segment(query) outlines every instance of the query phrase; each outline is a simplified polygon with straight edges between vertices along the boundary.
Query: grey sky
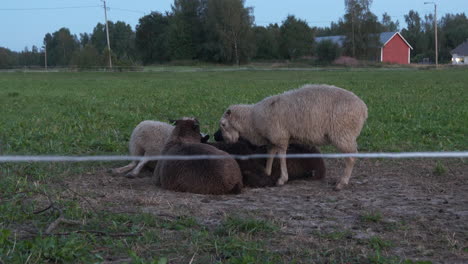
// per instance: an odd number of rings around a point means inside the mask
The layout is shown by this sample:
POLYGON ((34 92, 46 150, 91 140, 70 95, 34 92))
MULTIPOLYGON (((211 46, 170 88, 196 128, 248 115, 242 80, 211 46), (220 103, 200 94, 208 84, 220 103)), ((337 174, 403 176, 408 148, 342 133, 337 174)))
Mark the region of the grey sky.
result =
MULTIPOLYGON (((15 51, 20 51, 27 47, 34 45, 40 48, 45 34, 54 32, 63 27, 69 28, 72 34, 78 35, 85 32, 90 33, 98 22, 104 22, 104 14, 101 0, 2 0, 0 7, 0 47, 5 47, 15 51)), ((261 0, 246 0, 246 5, 254 8, 255 21, 257 25, 267 25, 271 23, 280 23, 290 14, 307 21, 310 26, 328 26, 333 21, 337 21, 344 13, 344 0, 291 0, 283 1, 261 0)), ((173 0, 107 0, 109 21, 123 21, 135 28, 139 18, 153 11, 165 12, 170 10, 173 0)), ((434 5, 424 5, 424 0, 374 0, 371 9, 380 19, 382 14, 386 12, 395 20, 400 20, 400 27, 405 27, 404 16, 412 9, 419 12, 422 17, 426 14, 433 13, 434 5)), ((438 6, 438 18, 447 13, 463 13, 468 14, 468 0, 434 0, 438 6)))

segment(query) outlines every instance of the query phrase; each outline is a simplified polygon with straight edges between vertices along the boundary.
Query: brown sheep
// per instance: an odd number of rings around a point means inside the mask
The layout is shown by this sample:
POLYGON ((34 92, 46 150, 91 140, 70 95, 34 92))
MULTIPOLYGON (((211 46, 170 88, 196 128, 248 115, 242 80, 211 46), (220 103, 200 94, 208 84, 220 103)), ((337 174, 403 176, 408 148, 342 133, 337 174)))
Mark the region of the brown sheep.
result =
MULTIPOLYGON (((165 189, 182 192, 188 192, 202 194, 225 194, 240 193, 243 186, 241 173, 237 162, 230 157, 225 159, 184 160, 162 160, 158 162, 154 172, 155 179, 155 183, 165 189)), ((181 155, 185 156, 194 155, 217 155, 228 156, 229 154, 214 147, 206 144, 201 143, 202 138, 200 134, 199 122, 195 119, 185 118, 175 122, 175 127, 162 152, 162 155, 181 155)))
MULTIPOLYGON (((242 172, 244 185, 250 187, 259 187, 274 186, 281 175, 280 174, 279 162, 274 162, 273 165, 272 175, 268 176, 265 172, 266 159, 250 159, 246 160, 236 159, 242 172)), ((287 159, 287 166, 290 180, 308 178, 315 180, 324 179, 326 172, 325 164, 322 158, 295 158, 293 159, 287 159)), ((246 139, 240 138, 238 142, 230 144, 223 141, 223 139, 220 129, 214 135, 215 140, 219 142, 211 143, 207 143, 230 154, 239 155, 266 154, 267 151, 265 146, 260 147, 249 143, 246 139)), ((287 154, 294 154, 321 153, 317 148, 296 144, 290 144, 287 151, 287 154)))

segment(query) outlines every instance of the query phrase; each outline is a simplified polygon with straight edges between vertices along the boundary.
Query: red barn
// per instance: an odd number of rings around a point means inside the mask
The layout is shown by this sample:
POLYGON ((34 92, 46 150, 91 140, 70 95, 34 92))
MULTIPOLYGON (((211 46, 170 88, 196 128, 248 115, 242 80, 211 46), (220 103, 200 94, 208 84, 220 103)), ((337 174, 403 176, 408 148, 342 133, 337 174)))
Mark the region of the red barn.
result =
MULTIPOLYGON (((380 61, 382 62, 402 64, 410 64, 410 52, 413 48, 411 46, 404 38, 399 32, 384 32, 379 34, 380 48, 380 61)), ((337 44, 342 47, 345 41, 345 36, 341 35, 336 36, 315 37, 317 43, 327 40, 337 44)))
POLYGON ((411 46, 403 37, 399 32, 385 32, 380 34, 380 42, 382 43, 381 50, 381 54, 380 61, 383 62, 393 63, 400 64, 410 64, 410 53, 413 48, 411 46))

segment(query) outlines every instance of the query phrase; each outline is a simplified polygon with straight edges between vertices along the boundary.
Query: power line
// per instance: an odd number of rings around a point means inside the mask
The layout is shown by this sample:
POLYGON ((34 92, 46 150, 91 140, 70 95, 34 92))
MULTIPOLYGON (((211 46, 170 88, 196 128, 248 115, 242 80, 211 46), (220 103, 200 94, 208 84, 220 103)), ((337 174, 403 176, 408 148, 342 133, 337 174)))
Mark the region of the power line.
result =
POLYGON ((119 8, 109 7, 110 10, 112 10, 125 11, 130 12, 144 14, 149 13, 147 12, 137 10, 125 9, 119 8))
POLYGON ((0 11, 27 11, 44 10, 54 10, 73 9, 78 9, 87 8, 91 8, 102 7, 98 5, 93 5, 95 6, 77 6, 63 7, 59 7, 41 8, 0 8, 0 11))

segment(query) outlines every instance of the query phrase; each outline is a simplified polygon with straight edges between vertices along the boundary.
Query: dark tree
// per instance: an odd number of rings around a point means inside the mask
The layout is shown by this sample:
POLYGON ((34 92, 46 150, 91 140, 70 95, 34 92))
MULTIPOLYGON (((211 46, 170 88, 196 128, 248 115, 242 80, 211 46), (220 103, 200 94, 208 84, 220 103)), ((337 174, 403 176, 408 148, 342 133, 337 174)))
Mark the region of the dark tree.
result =
POLYGON ((141 18, 140 17, 139 23, 136 27, 136 37, 135 42, 137 50, 139 53, 143 63, 148 64, 170 60, 170 54, 168 33, 169 27, 169 15, 164 15, 158 12, 152 12, 152 13, 141 18))
MULTIPOLYGON (((135 46, 135 34, 131 28, 131 26, 122 21, 118 21, 114 24, 112 21, 108 21, 109 33, 109 38, 111 50, 112 54, 119 60, 134 60, 136 55, 135 46)), ((105 24, 98 23, 93 30, 91 37, 91 42, 94 47, 102 54, 107 50, 107 40, 105 24)))
POLYGON ((402 34, 405 39, 412 45, 413 49, 411 53, 412 61, 418 62, 425 56, 421 53, 428 48, 426 48, 425 37, 423 31, 421 19, 418 12, 410 9, 409 14, 405 15, 405 19, 407 26, 406 28, 402 30, 402 34))
POLYGON ((459 45, 468 40, 468 20, 467 16, 463 13, 459 14, 446 14, 441 20, 439 25, 441 30, 440 35, 440 56, 442 61, 448 61, 452 58, 450 52, 459 45))
POLYGON ((17 61, 16 54, 10 50, 6 48, 0 47, 0 69, 5 69, 13 67, 17 65, 17 61))
POLYGON ((397 20, 396 22, 392 21, 391 17, 385 12, 382 16, 381 26, 381 30, 379 31, 386 32, 392 32, 399 31, 399 23, 397 20))
POLYGON ((329 64, 339 57, 341 56, 341 49, 338 44, 335 43, 329 40, 325 40, 320 42, 316 45, 316 54, 319 62, 325 64, 329 64))
POLYGON ((201 50, 204 34, 202 20, 203 6, 201 0, 175 0, 172 6, 172 14, 169 29, 169 40, 171 48, 171 59, 186 59, 190 60, 198 57, 201 50))
POLYGON ((91 35, 87 33, 80 33, 80 47, 83 48, 87 46, 89 44, 91 44, 91 35))
POLYGON ((325 36, 344 35, 346 34, 346 28, 344 24, 343 19, 339 19, 339 21, 337 22, 331 22, 330 27, 320 27, 315 29, 316 35, 318 37, 325 36))
POLYGON ((75 51, 79 46, 79 42, 76 37, 70 33, 69 29, 65 28, 62 28, 52 34, 47 33, 44 39, 44 43, 47 48, 48 64, 54 66, 68 66, 75 51))
POLYGON ((361 59, 375 59, 377 56, 377 52, 380 46, 378 33, 380 32, 380 25, 376 16, 368 9, 373 2, 370 0, 345 0, 346 13, 344 17, 344 27, 346 28, 345 41, 344 45, 345 53, 353 57, 361 59))
POLYGON ((86 46, 79 50, 75 51, 74 55, 72 59, 71 64, 78 67, 79 68, 92 68, 98 66, 102 66, 107 65, 107 61, 105 62, 104 63, 105 58, 101 55, 99 53, 97 49, 91 44, 87 44, 86 46))
POLYGON ((254 19, 252 15, 252 9, 244 6, 244 0, 208 0, 205 15, 206 22, 205 26, 207 39, 203 49, 204 57, 210 60, 226 63, 234 63, 239 65, 242 62, 248 61, 253 55, 254 49, 252 28, 254 19))
POLYGON ((308 25, 304 20, 296 19, 293 15, 289 15, 283 23, 280 28, 281 39, 280 44, 281 55, 287 59, 294 59, 299 58, 303 56, 311 56, 313 51, 314 38, 312 29, 308 25))
POLYGON ((254 58, 257 59, 279 59, 280 57, 279 49, 280 35, 280 27, 276 24, 271 24, 267 27, 259 26, 253 28, 256 50, 254 58))

